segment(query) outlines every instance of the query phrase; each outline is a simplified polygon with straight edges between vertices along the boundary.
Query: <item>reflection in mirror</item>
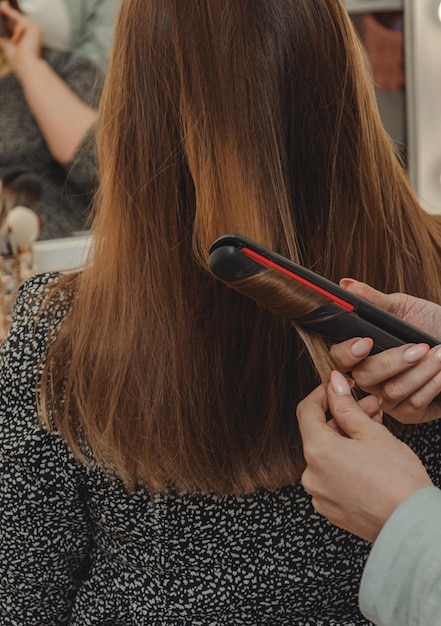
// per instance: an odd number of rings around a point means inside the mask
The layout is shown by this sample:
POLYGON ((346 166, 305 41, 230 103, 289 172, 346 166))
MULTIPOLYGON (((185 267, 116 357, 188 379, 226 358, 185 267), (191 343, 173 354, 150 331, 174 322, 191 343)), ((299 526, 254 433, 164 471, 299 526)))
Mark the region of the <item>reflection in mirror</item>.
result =
POLYGON ((405 71, 405 53, 403 11, 381 11, 383 12, 365 13, 354 16, 353 19, 367 52, 368 57, 371 64, 376 93, 382 119, 386 129, 395 142, 404 160, 406 160, 406 126, 405 71))
POLYGON ((70 236, 87 229, 90 207, 97 184, 97 169, 95 151, 94 131, 98 105, 111 43, 114 23, 120 0, 98 0, 92 4, 89 0, 19 0, 15 2, 1 3, 0 14, 5 30, 10 36, 8 44, 0 47, 0 179, 9 178, 13 172, 26 170, 41 179, 42 195, 37 207, 43 222, 39 239, 50 239, 70 236), (22 34, 18 43, 10 39, 19 29, 22 34))

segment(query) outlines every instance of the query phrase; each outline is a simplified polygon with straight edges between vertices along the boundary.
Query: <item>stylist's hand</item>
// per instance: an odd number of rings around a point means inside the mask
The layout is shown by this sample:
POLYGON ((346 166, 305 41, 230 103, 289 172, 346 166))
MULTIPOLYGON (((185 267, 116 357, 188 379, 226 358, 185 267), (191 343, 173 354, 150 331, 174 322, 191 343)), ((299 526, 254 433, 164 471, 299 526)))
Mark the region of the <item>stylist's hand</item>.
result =
POLYGON ((14 9, 6 2, 1 2, 0 7, 0 12, 8 19, 8 23, 12 31, 12 35, 10 39, 0 38, 0 47, 5 56, 12 71, 19 75, 22 67, 30 61, 40 58, 42 45, 42 29, 37 25, 28 19, 25 15, 14 9))
MULTIPOLYGON (((382 402, 382 409, 402 423, 419 423, 441 418, 441 402, 436 399, 441 390, 441 346, 430 349, 426 344, 408 345, 387 350, 379 354, 367 358, 373 343, 367 339, 352 339, 331 347, 331 356, 336 368, 342 371, 351 371, 351 376, 359 387, 368 393, 376 395, 382 402)), ((351 292, 368 300, 436 337, 441 335, 441 307, 431 302, 403 294, 384 294, 363 283, 344 278, 340 284, 351 292)))
POLYGON ((320 386, 298 405, 297 414, 307 466, 302 476, 302 483, 306 491, 311 494, 314 508, 336 525, 372 542, 376 539, 384 524, 399 504, 416 490, 433 484, 421 462, 411 449, 392 435, 383 425, 372 419, 353 398, 346 378, 338 372, 333 372, 329 386, 320 386), (325 414, 329 407, 334 419, 327 423, 325 414))

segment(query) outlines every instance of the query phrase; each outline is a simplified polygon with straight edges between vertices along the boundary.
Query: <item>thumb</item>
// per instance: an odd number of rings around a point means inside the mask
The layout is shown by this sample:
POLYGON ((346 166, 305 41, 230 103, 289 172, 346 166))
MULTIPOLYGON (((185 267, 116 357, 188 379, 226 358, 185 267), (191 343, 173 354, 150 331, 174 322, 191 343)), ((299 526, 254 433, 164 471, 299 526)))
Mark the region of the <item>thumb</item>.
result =
POLYGON ((328 403, 326 390, 326 386, 322 384, 313 391, 298 404, 296 411, 297 419, 303 442, 308 442, 316 438, 321 429, 326 426, 326 412, 328 408, 328 403))
MULTIPOLYGON (((411 295, 397 292, 388 294, 381 292, 366 284, 350 278, 344 278, 340 280, 340 285, 348 291, 369 301, 383 309, 412 324, 430 333, 435 337, 439 335, 439 321, 441 314, 441 309, 439 305, 411 295)), ((336 359, 337 367, 340 367, 340 363, 336 359)))
POLYGON ((365 299, 382 308, 391 312, 396 309, 397 305, 396 298, 394 298, 394 294, 386 294, 376 289, 365 283, 349 278, 344 278, 340 280, 340 285, 352 293, 365 299))
POLYGON ((337 426, 347 435, 351 438, 358 439, 365 435, 367 430, 371 428, 373 423, 370 417, 360 406, 352 395, 346 376, 335 370, 331 374, 330 383, 327 389, 329 408, 337 426))

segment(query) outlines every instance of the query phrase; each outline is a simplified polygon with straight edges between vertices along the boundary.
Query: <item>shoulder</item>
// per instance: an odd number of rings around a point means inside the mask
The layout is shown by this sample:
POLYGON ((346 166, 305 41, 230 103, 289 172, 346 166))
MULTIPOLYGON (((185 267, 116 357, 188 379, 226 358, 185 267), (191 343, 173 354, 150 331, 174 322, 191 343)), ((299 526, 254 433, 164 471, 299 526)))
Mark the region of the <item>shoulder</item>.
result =
MULTIPOLYGON (((13 311, 11 330, 9 334, 15 335, 21 327, 24 331, 28 326, 34 333, 37 325, 36 321, 42 310, 45 301, 49 296, 55 285, 62 279, 63 275, 52 271, 51 273, 37 274, 33 276, 21 285, 18 291, 13 311)), ((58 292, 56 300, 56 307, 61 313, 67 311, 67 303, 68 295, 66 291, 62 290, 58 292)))
POLYGON ((40 476, 47 473, 45 481, 57 483, 62 477, 54 475, 54 462, 58 468, 64 467, 64 476, 76 471, 76 463, 63 440, 57 433, 51 433, 40 424, 37 397, 38 375, 44 364, 45 353, 56 330, 69 308, 70 296, 60 288, 52 295, 52 289, 62 277, 58 274, 36 275, 22 285, 16 300, 12 322, 9 332, 0 349, 0 460, 19 465, 40 476))
POLYGON ((13 309, 11 325, 7 336, 1 345, 0 354, 0 386, 3 391, 10 392, 18 386, 22 387, 21 392, 34 382, 49 340, 64 317, 69 307, 70 296, 64 290, 58 290, 54 297, 50 297, 53 289, 61 280, 62 274, 49 273, 34 276, 24 283, 19 289, 13 309))

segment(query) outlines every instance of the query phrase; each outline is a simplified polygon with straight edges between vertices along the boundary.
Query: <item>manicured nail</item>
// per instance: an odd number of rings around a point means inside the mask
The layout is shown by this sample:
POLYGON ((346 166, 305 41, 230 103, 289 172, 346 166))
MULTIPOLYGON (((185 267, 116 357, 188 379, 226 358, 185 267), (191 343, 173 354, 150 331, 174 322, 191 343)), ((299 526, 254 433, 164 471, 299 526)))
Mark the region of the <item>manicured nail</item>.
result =
POLYGON ((361 357, 365 356, 370 353, 373 346, 373 340, 370 338, 364 338, 357 341, 351 346, 350 351, 353 356, 357 357, 361 357))
POLYGON ((337 370, 332 371, 330 379, 334 392, 339 395, 351 395, 351 390, 348 381, 345 376, 338 372, 337 370))
POLYGON ((384 423, 383 422, 383 418, 384 414, 382 410, 380 409, 376 415, 372 417, 373 421, 374 421, 380 424, 384 423))
POLYGON ((429 344, 418 344, 411 347, 406 350, 403 355, 403 358, 405 362, 410 364, 415 363, 419 361, 429 352, 430 348, 429 344))
POLYGON ((342 288, 346 288, 350 285, 359 282, 351 278, 342 278, 339 282, 340 286, 344 287, 342 288))

